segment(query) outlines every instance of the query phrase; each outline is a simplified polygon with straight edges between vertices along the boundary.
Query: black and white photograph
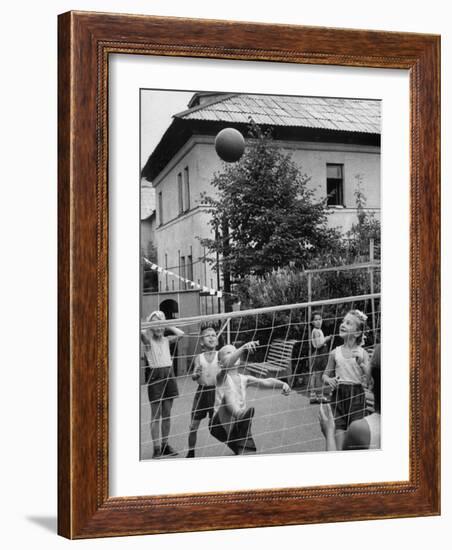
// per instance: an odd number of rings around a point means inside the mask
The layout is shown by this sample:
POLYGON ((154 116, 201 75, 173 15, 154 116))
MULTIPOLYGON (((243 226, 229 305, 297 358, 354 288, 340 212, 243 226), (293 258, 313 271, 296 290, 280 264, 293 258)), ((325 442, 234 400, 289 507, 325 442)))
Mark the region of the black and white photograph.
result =
POLYGON ((380 165, 381 101, 377 99, 273 95, 225 92, 140 89, 141 202, 140 241, 141 318, 140 403, 140 460, 380 449, 380 350, 381 340, 380 291, 380 165))

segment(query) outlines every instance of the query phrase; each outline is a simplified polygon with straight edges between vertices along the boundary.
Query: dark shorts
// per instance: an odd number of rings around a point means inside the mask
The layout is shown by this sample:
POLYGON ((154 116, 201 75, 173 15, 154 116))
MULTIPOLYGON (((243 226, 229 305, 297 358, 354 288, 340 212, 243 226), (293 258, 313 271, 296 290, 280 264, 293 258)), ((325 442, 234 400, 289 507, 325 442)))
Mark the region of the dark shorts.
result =
POLYGON ((347 430, 349 426, 353 421, 364 418, 366 411, 365 394, 364 387, 360 384, 355 384, 339 383, 338 387, 333 391, 330 404, 335 420, 336 429, 347 430))
POLYGON ((251 425, 255 410, 251 406, 246 412, 241 419, 236 421, 231 429, 229 437, 220 420, 217 412, 212 418, 209 427, 211 435, 220 441, 225 443, 236 455, 256 452, 256 446, 251 433, 251 425))
POLYGON ((178 396, 179 394, 176 380, 172 366, 168 367, 149 368, 150 372, 147 379, 147 385, 149 401, 151 404, 160 401, 167 399, 172 399, 178 396))
POLYGON ((207 416, 211 419, 214 413, 215 395, 216 389, 216 385, 199 385, 196 391, 193 402, 191 416, 192 414, 192 420, 201 420, 207 416))
POLYGON ((327 344, 317 349, 314 354, 312 369, 312 372, 323 372, 326 368, 328 361, 329 353, 327 344))

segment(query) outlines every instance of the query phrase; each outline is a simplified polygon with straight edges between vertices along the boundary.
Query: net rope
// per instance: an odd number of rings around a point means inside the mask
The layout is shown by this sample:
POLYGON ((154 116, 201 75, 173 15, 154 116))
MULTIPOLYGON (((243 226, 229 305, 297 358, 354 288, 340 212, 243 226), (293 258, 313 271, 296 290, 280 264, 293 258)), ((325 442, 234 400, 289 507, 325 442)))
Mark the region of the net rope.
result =
MULTIPOLYGON (((188 442, 194 397, 199 384, 191 378, 195 359, 201 352, 201 327, 212 326, 220 339, 216 349, 229 342, 237 348, 247 342, 258 342, 254 353, 244 352, 238 372, 262 380, 270 377, 287 382, 292 389, 288 396, 282 395, 280 388, 273 387, 259 388, 254 380, 247 389, 246 406, 255 408, 251 431, 259 453, 278 453, 304 451, 322 451, 325 447, 325 441, 320 429, 317 404, 310 404, 310 392, 315 391, 329 400, 331 393, 326 384, 313 385, 313 359, 327 361, 331 351, 342 344, 338 329, 344 316, 351 309, 358 309, 367 315, 364 348, 370 357, 375 344, 380 343, 380 294, 370 294, 345 298, 239 311, 163 321, 142 322, 141 327, 143 332, 162 327, 170 334, 171 326, 184 330, 184 335, 172 349, 172 362, 178 366, 175 375, 179 395, 173 401, 169 442, 182 458, 189 449, 188 442), (311 340, 313 311, 322 314, 322 330, 326 336, 331 336, 330 343, 322 353, 314 353, 311 340)), ((151 410, 148 392, 150 369, 142 358, 140 400, 141 459, 152 458, 153 448, 157 443, 152 440, 150 430, 151 410)), ((209 431, 209 407, 197 407, 198 413, 206 413, 199 426, 195 451, 197 457, 232 455, 230 448, 213 437, 209 431)), ((362 416, 373 412, 373 394, 363 375, 362 390, 352 397, 362 401, 362 416)), ((142 345, 143 358, 148 350, 142 345)), ((341 403, 340 399, 335 401, 336 408, 341 403)), ((337 413, 336 420, 348 414, 341 415, 337 413)))

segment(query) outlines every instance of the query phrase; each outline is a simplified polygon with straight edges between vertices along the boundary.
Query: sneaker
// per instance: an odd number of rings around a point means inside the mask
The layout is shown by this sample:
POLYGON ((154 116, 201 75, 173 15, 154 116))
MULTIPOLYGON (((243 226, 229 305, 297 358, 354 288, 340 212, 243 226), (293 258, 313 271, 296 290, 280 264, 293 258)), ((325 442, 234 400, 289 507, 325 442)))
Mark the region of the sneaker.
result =
POLYGON ((310 399, 309 400, 310 404, 318 404, 320 402, 318 396, 315 394, 311 393, 310 395, 310 399))
POLYGON ((325 404, 330 403, 330 399, 325 396, 320 396, 318 399, 318 403, 325 404))
POLYGON ((158 458, 160 457, 162 453, 160 447, 155 447, 153 453, 152 457, 153 459, 158 458))
POLYGON ((165 444, 162 448, 161 455, 164 456, 178 456, 178 454, 169 444, 165 444))

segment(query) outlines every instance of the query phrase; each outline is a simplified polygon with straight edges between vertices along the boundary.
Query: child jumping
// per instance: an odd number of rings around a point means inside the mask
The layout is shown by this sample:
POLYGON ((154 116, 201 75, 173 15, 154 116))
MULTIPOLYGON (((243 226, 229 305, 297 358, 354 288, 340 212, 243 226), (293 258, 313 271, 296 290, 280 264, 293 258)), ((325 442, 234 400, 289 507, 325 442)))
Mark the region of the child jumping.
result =
MULTIPOLYGON (((145 347, 145 355, 150 372, 146 381, 151 411, 151 419, 150 428, 154 449, 152 458, 158 458, 162 456, 177 456, 177 452, 168 444, 171 421, 171 410, 174 398, 179 395, 176 379, 174 374, 169 344, 178 340, 185 335, 183 331, 175 327, 166 327, 174 334, 170 336, 164 336, 165 329, 161 326, 141 331, 141 339, 145 347), (161 440, 160 437, 160 423, 161 425, 161 440)), ((154 311, 147 317, 146 321, 166 320, 164 313, 160 311, 154 311)))
POLYGON ((315 351, 311 369, 310 386, 310 403, 324 403, 329 400, 323 395, 323 386, 322 375, 325 370, 328 360, 328 344, 331 340, 331 336, 327 336, 325 337, 321 327, 323 321, 321 312, 314 312, 312 316, 312 323, 313 327, 311 335, 311 344, 315 351))
POLYGON ((343 340, 344 344, 331 351, 326 369, 323 375, 323 380, 333 391, 331 399, 331 407, 334 417, 336 429, 335 436, 337 450, 343 450, 345 434, 352 421, 365 417, 365 392, 363 384, 363 378, 367 384, 370 380, 369 356, 362 346, 364 342, 364 333, 367 316, 359 310, 353 309, 345 316, 339 328, 339 335, 343 340))
POLYGON ((188 440, 188 445, 189 449, 186 458, 193 458, 195 455, 195 451, 198 429, 203 418, 208 417, 211 422, 214 412, 215 396, 217 376, 220 370, 216 348, 218 344, 218 339, 215 329, 211 327, 205 327, 201 332, 201 346, 206 351, 196 356, 192 379, 198 382, 198 386, 194 398, 192 408, 190 430, 188 440))
POLYGON ((254 352, 259 342, 251 341, 237 349, 232 345, 226 345, 219 351, 218 358, 220 365, 220 372, 217 376, 217 383, 214 414, 210 426, 211 434, 226 445, 237 455, 256 451, 256 446, 251 433, 251 425, 255 411, 253 407, 248 408, 246 404, 246 390, 248 386, 256 386, 262 388, 280 388, 285 396, 290 393, 289 385, 275 378, 259 379, 250 375, 245 375, 238 372, 239 361, 245 351, 254 352))

